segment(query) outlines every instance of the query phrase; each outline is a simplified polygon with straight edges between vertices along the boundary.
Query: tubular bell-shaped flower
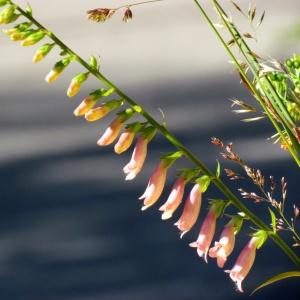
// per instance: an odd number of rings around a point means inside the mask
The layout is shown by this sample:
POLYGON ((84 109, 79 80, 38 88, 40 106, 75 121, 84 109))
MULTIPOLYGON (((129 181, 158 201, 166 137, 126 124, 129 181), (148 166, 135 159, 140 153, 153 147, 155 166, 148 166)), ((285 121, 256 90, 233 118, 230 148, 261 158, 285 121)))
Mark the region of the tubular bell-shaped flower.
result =
POLYGON ((182 238, 184 234, 188 232, 194 225, 196 222, 199 215, 200 209, 201 207, 202 193, 200 185, 198 183, 193 186, 193 187, 189 194, 188 198, 186 199, 182 215, 179 219, 174 225, 178 227, 178 228, 181 232, 181 238, 182 238))
POLYGON ((219 242, 215 242, 214 247, 212 247, 209 251, 209 256, 217 259, 217 263, 218 267, 223 268, 224 265, 227 260, 227 258, 232 252, 234 248, 235 242, 235 234, 239 231, 242 224, 242 217, 238 216, 234 216, 230 221, 230 222, 226 224, 221 234, 219 242))
POLYGON ((100 138, 97 143, 100 146, 107 146, 113 143, 118 136, 124 124, 129 118, 133 116, 134 112, 132 109, 128 109, 124 111, 119 113, 116 118, 112 121, 104 133, 100 138))
POLYGON ((164 220, 171 218, 173 214, 178 207, 182 201, 183 196, 186 183, 186 181, 183 177, 179 177, 176 181, 172 188, 171 192, 166 202, 158 209, 163 212, 162 217, 160 217, 164 220))
POLYGON ((252 267, 254 263, 256 255, 256 249, 259 249, 263 245, 267 238, 267 233, 261 229, 260 231, 256 232, 240 253, 232 269, 224 272, 229 273, 230 277, 235 283, 239 292, 243 292, 242 286, 242 282, 248 274, 252 267))
POLYGON ((154 136, 156 132, 155 128, 151 126, 148 127, 142 130, 141 135, 138 139, 130 160, 128 164, 123 168, 123 172, 127 175, 126 176, 125 180, 133 180, 136 176, 141 170, 142 168, 147 155, 147 148, 148 144, 150 141, 154 136))
POLYGON ((197 248, 197 252, 200 257, 204 257, 205 262, 207 262, 207 254, 214 235, 215 233, 217 217, 220 215, 224 208, 224 201, 220 200, 216 200, 211 203, 211 205, 209 211, 206 216, 203 222, 201 227, 200 232, 196 241, 192 243, 190 243, 190 247, 194 247, 197 248))
POLYGON ((139 199, 143 199, 143 205, 142 210, 145 210, 151 206, 156 203, 156 202, 159 198, 163 190, 166 181, 167 173, 168 168, 172 166, 176 160, 180 158, 183 154, 181 151, 176 151, 178 152, 173 152, 165 154, 162 158, 161 156, 161 161, 157 167, 155 169, 151 176, 146 189, 144 193, 139 199))
POLYGON ((141 127, 141 123, 137 122, 133 122, 135 123, 129 124, 127 125, 125 131, 121 134, 119 139, 117 143, 116 143, 114 147, 115 153, 120 154, 124 152, 131 146, 134 139, 136 133, 141 127))
POLYGON ((163 190, 166 181, 168 165, 166 161, 162 160, 159 164, 155 169, 151 176, 144 194, 138 199, 143 200, 143 205, 142 210, 145 210, 151 206, 156 203, 156 202, 159 198, 163 190))

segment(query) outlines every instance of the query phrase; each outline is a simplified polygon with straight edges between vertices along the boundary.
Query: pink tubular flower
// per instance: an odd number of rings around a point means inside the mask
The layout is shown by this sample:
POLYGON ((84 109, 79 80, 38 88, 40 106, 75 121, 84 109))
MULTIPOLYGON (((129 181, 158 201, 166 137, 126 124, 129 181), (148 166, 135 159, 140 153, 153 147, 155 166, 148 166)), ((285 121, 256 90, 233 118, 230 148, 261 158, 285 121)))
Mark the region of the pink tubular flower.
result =
POLYGON ((107 146, 113 143, 118 136, 121 130, 124 123, 124 118, 121 116, 117 116, 110 124, 104 133, 98 141, 97 144, 100 146, 107 146))
POLYGON ((115 145, 114 147, 115 153, 120 154, 126 151, 131 145, 133 141, 135 134, 133 130, 129 128, 122 133, 118 141, 115 145))
POLYGON ((217 263, 218 267, 223 268, 228 256, 231 254, 234 248, 235 240, 234 224, 231 222, 226 225, 225 226, 221 234, 219 242, 215 242, 215 245, 209 251, 209 256, 213 258, 217 258, 217 263))
POLYGON ((130 161, 123 169, 123 170, 126 175, 125 181, 126 180, 131 180, 135 178, 137 174, 141 171, 142 168, 147 155, 147 150, 148 140, 146 139, 142 136, 141 135, 138 139, 135 147, 130 161))
POLYGON ((165 162, 166 161, 161 161, 160 163, 155 169, 151 176, 146 189, 144 193, 139 199, 144 199, 142 210, 145 210, 154 204, 159 198, 163 190, 165 184, 167 173, 167 166, 165 162))
POLYGON ((242 286, 242 282, 245 278, 249 272, 254 262, 256 254, 256 250, 259 239, 256 237, 252 237, 251 239, 243 249, 239 255, 236 261, 234 266, 231 270, 227 271, 226 272, 230 274, 230 278, 235 282, 237 287, 240 292, 243 292, 242 286))
POLYGON ((184 178, 178 178, 173 186, 170 194, 167 200, 164 205, 163 205, 158 209, 163 212, 162 217, 160 217, 164 220, 171 218, 173 214, 178 207, 182 201, 183 196, 186 182, 184 178))
POLYGON ((213 206, 209 211, 205 218, 201 227, 200 232, 196 241, 189 244, 191 245, 188 246, 197 248, 197 252, 200 257, 204 257, 205 262, 207 262, 207 254, 214 235, 216 227, 217 213, 213 206))
POLYGON ((184 234, 188 232, 194 225, 196 222, 200 212, 202 196, 201 188, 199 184, 195 184, 190 193, 185 203, 184 209, 182 214, 178 221, 174 224, 181 232, 181 238, 182 238, 184 234))

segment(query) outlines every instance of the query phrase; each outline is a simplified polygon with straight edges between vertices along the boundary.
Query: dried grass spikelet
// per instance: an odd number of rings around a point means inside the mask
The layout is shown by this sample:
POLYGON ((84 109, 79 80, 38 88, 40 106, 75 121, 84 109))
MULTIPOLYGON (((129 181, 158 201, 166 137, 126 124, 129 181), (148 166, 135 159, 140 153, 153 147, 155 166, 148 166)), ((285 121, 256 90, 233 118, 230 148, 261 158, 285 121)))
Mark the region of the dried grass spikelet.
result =
POLYGON ((102 8, 96 8, 98 9, 94 9, 87 11, 88 19, 93 21, 96 22, 104 22, 108 20, 116 11, 116 9, 102 8))

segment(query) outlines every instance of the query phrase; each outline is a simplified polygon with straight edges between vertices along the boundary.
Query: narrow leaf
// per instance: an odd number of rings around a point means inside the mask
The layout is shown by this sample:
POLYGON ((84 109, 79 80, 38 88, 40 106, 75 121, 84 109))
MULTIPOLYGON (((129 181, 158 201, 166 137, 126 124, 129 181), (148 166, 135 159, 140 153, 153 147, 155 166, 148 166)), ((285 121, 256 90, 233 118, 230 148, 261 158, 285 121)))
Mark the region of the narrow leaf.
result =
POLYGON ((271 225, 274 233, 276 233, 277 218, 276 217, 274 212, 269 208, 269 210, 271 218, 271 225))
POLYGON ((219 178, 221 173, 221 168, 220 163, 217 159, 217 164, 216 177, 219 178))
POLYGON ((252 295, 256 292, 262 288, 263 288, 269 285, 282 280, 285 279, 293 277, 300 277, 300 272, 298 271, 288 271, 290 272, 285 272, 277 275, 269 279, 257 287, 251 294, 252 295))

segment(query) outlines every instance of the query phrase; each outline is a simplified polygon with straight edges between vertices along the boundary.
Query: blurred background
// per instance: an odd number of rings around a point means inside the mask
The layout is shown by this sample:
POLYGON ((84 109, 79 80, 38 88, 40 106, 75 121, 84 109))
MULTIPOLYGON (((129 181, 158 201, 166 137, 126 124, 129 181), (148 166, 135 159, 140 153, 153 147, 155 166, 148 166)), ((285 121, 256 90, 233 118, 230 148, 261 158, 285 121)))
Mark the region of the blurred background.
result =
MULTIPOLYGON (((43 63, 33 66, 31 60, 36 47, 22 48, 1 33, 0 38, 0 101, 0 141, 0 298, 8 300, 166 300, 247 299, 250 292, 260 283, 274 274, 294 269, 289 259, 269 240, 259 253, 256 263, 244 284, 246 292, 243 296, 235 291, 234 286, 225 273, 217 268, 214 261, 205 264, 187 244, 197 238, 200 222, 182 241, 173 223, 177 220, 178 214, 169 222, 162 222, 158 211, 159 203, 144 213, 140 211, 141 203, 137 199, 142 193, 160 154, 174 149, 159 135, 151 144, 145 168, 134 182, 125 182, 121 169, 130 160, 131 150, 121 156, 114 155, 111 148, 100 149, 95 143, 111 119, 112 115, 100 122, 89 124, 73 116, 72 111, 91 90, 102 86, 94 78, 85 84, 80 95, 72 100, 67 99, 65 92, 71 77, 82 70, 74 63, 63 74, 60 80, 49 86, 43 79, 57 59, 57 51, 53 51, 43 63)), ((113 7, 135 1, 57 0, 46 1, 30 0, 35 16, 72 48, 85 58, 92 54, 100 57, 102 71, 129 95, 143 105, 157 118, 161 120, 160 108, 165 112, 169 128, 211 168, 215 168, 218 151, 210 143, 210 136, 217 136, 228 142, 234 142, 237 152, 251 165, 262 169, 266 175, 285 176, 289 184, 289 202, 299 204, 299 172, 288 155, 266 139, 274 132, 267 121, 247 124, 241 123, 238 116, 231 113, 229 98, 236 97, 251 101, 247 92, 240 84, 227 56, 191 1, 173 0, 133 8, 134 20, 124 25, 120 13, 104 24, 91 23, 86 18, 85 11, 98 7, 113 7)), ((265 0, 257 3, 259 13, 266 9, 265 21, 257 33, 258 43, 252 44, 256 52, 267 58, 274 57, 281 59, 299 52, 299 40, 295 39, 293 33, 299 19, 300 0, 275 1, 265 0)), ((299 299, 299 280, 289 280, 257 293, 251 299, 299 299)), ((244 234, 239 236, 235 252, 230 259, 227 268, 231 266, 247 239, 244 234)), ((174 167, 169 174, 168 183, 162 198, 166 198, 174 179, 174 167)), ((247 22, 229 6, 234 12, 234 18, 243 28, 247 28, 247 22)), ((221 196, 212 187, 206 197, 221 196)), ((266 209, 259 205, 257 212, 264 216, 266 209)), ((238 1, 246 9, 249 1, 238 1)), ((22 6, 27 1, 15 1, 22 6)), ((232 189, 236 191, 237 185, 231 183, 232 189)), ((201 217, 206 213, 203 207, 201 217)))

